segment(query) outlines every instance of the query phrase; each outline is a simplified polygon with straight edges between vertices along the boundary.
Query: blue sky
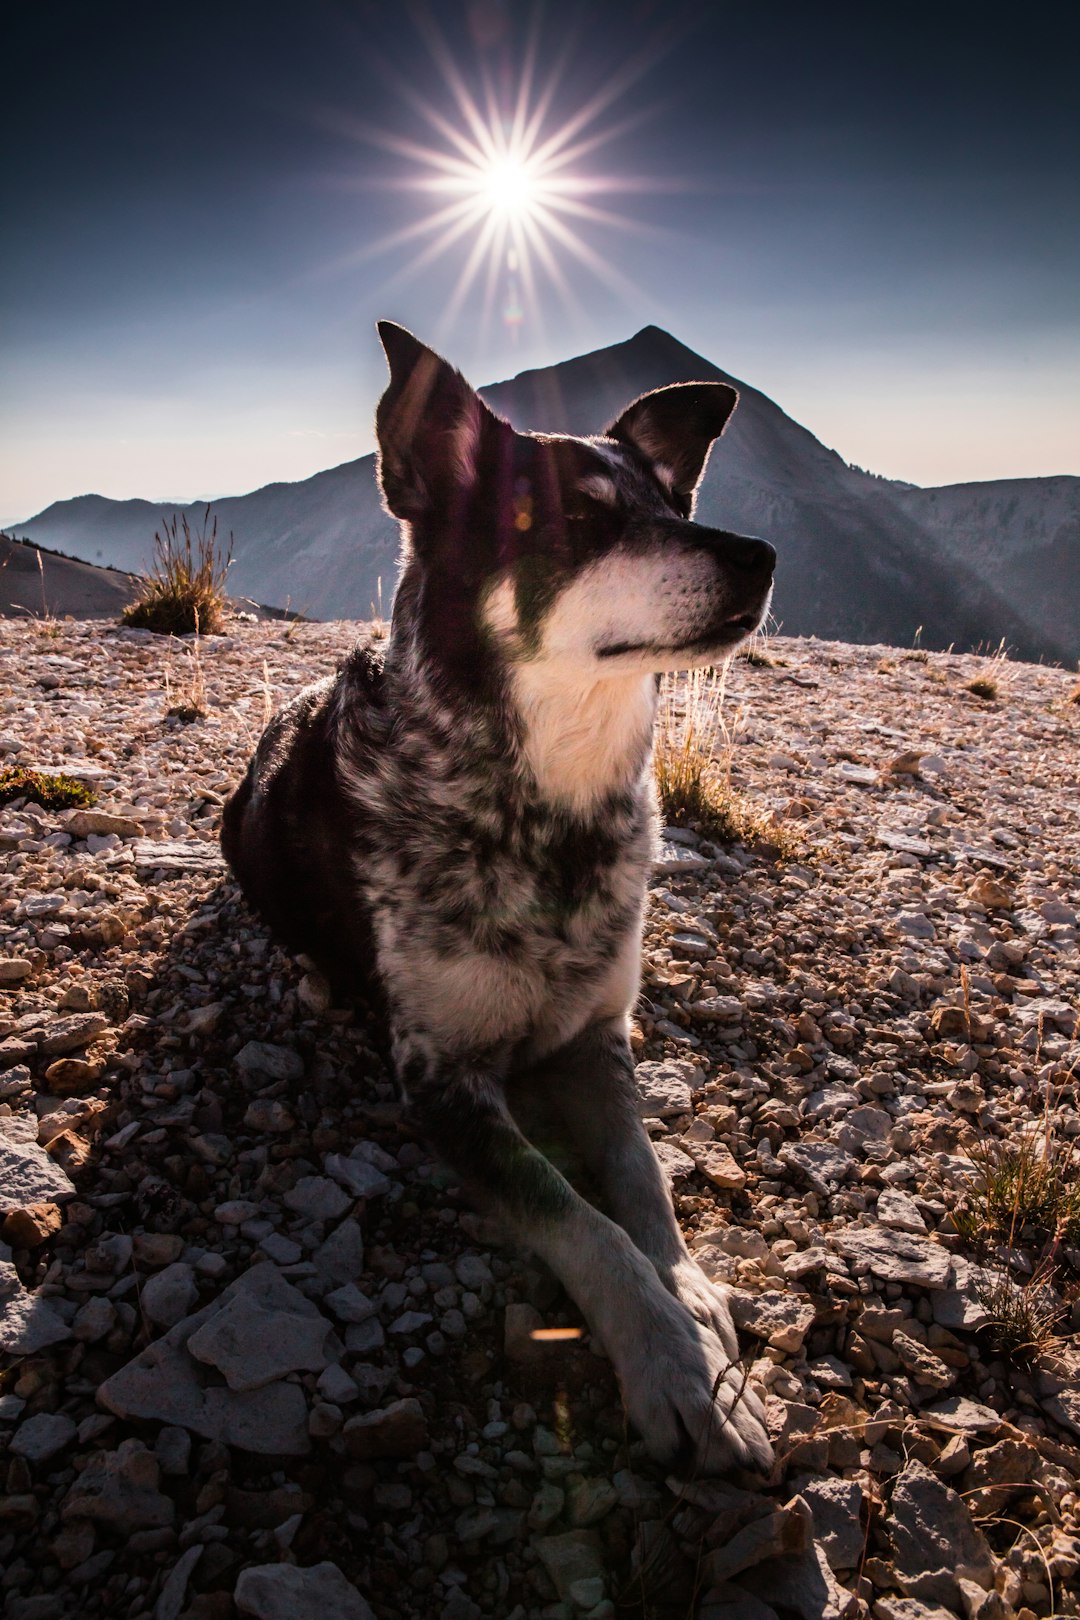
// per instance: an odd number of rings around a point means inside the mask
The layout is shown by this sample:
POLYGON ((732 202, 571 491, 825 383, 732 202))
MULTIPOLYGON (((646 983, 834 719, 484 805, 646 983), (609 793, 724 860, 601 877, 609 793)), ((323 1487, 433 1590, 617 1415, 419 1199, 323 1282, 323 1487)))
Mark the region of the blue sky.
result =
POLYGON ((441 4, 425 12, 388 4, 191 2, 180 8, 58 2, 21 10, 6 75, 0 311, 6 385, 0 405, 0 521, 28 517, 53 500, 86 492, 171 498, 241 492, 277 478, 298 478, 371 449, 371 418, 384 373, 373 322, 389 315, 437 343, 479 383, 619 340, 652 321, 772 397, 850 461, 920 483, 1080 471, 1080 99, 1075 92, 1080 28, 1074 8, 1037 4, 1011 14, 977 4, 678 6, 645 3, 441 4), (504 321, 512 274, 500 254, 485 318, 485 268, 452 311, 452 295, 482 222, 418 270, 423 233, 387 246, 387 237, 421 227, 446 198, 411 184, 438 171, 392 148, 395 138, 451 151, 422 108, 463 126, 430 23, 473 97, 489 77, 500 116, 512 110, 532 41, 537 87, 554 80, 544 134, 557 132, 614 83, 609 102, 580 132, 604 138, 565 172, 590 185, 577 199, 628 222, 562 216, 604 275, 548 237, 574 306, 543 273, 518 322, 504 321))

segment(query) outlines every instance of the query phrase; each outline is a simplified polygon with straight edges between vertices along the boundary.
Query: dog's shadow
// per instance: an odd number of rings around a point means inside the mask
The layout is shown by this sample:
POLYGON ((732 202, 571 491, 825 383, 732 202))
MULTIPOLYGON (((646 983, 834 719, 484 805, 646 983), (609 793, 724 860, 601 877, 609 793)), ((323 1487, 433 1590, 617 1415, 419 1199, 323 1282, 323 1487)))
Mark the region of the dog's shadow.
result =
MULTIPOLYGON (((153 1231, 179 1232, 215 1246, 230 1235, 214 1215, 221 1205, 246 1200, 288 1241, 311 1242, 284 1197, 304 1176, 324 1176, 329 1155, 370 1154, 377 1165, 395 1161, 386 1191, 353 1201, 341 1219, 357 1220, 364 1235, 363 1271, 352 1280, 372 1296, 404 1276, 414 1289, 418 1258, 454 1267, 464 1250, 494 1250, 497 1275, 463 1336, 436 1358, 425 1348, 408 1381, 461 1391, 490 1377, 504 1377, 518 1398, 545 1408, 591 1391, 590 1407, 619 1404, 607 1364, 580 1339, 539 1340, 534 1350, 521 1342, 522 1312, 506 1314, 506 1306, 529 1304, 545 1328, 583 1329, 579 1312, 541 1262, 521 1251, 413 1129, 392 1076, 384 1014, 376 996, 363 997, 347 1008, 332 1005, 329 986, 311 966, 287 953, 226 877, 193 902, 189 916, 131 988, 138 1067, 125 1082, 120 1121, 139 1124, 120 1150, 131 1183, 132 1219, 153 1231)), ((594 1195, 542 1090, 522 1083, 511 1092, 515 1115, 528 1136, 588 1197, 594 1195)), ((390 1383, 400 1375, 399 1356, 414 1342, 407 1337, 385 1354, 390 1383)), ((440 1310, 421 1291, 408 1304, 437 1318, 440 1310)), ((236 1247, 243 1264, 261 1257, 257 1240, 236 1247)), ((113 1128, 99 1151, 107 1159, 113 1128)))

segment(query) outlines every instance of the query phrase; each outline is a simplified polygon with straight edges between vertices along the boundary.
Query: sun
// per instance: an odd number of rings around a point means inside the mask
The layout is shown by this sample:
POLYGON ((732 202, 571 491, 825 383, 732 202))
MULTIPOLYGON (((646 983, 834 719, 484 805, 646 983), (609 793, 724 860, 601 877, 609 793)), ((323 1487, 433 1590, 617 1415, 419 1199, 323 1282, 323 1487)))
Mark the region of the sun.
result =
POLYGON ((489 207, 492 213, 520 217, 528 217, 537 195, 537 181, 528 164, 514 157, 493 159, 479 174, 480 194, 489 207))
POLYGON ((459 272, 442 305, 439 330, 449 330, 464 306, 482 288, 481 326, 486 327, 497 307, 504 327, 513 339, 527 319, 540 328, 553 298, 568 315, 583 315, 575 286, 582 274, 598 280, 630 307, 641 308, 644 295, 592 240, 598 231, 663 235, 607 205, 614 195, 669 189, 670 182, 632 174, 591 172, 596 156, 646 115, 640 111, 604 122, 656 56, 645 50, 561 118, 554 113, 562 93, 559 67, 542 83, 538 82, 536 34, 516 75, 501 77, 499 90, 481 66, 475 88, 468 80, 429 16, 424 38, 447 92, 445 105, 399 81, 400 92, 429 130, 426 140, 350 123, 350 132, 404 161, 395 173, 371 181, 383 188, 426 194, 432 203, 420 219, 366 246, 357 257, 367 258, 410 246, 407 261, 394 269, 395 290, 456 248, 464 254, 459 272))

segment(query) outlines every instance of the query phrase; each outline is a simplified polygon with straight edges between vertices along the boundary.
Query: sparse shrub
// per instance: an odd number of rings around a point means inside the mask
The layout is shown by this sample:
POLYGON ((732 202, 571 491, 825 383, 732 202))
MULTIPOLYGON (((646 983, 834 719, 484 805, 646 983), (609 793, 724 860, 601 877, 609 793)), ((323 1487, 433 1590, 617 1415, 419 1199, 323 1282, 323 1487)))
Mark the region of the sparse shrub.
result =
POLYGON ((164 634, 217 633, 222 627, 226 602, 225 581, 232 558, 233 538, 231 532, 225 549, 218 538, 217 518, 210 519, 210 507, 206 507, 199 532, 192 533, 186 514, 175 514, 154 536, 154 558, 139 596, 123 610, 122 621, 130 626, 164 634))
POLYGON ((724 674, 714 669, 692 671, 682 682, 668 676, 663 686, 655 738, 654 767, 661 812, 667 824, 689 828, 720 844, 742 843, 778 857, 801 853, 801 843, 782 824, 766 815, 731 785, 732 740, 723 720, 724 674))
POLYGON ((1080 706, 1080 682, 1078 682, 1067 695, 1065 700, 1067 705, 1076 705, 1080 706))
POLYGON ((50 810, 90 807, 95 801, 95 795, 86 785, 71 777, 61 774, 41 773, 17 766, 0 769, 0 805, 6 805, 17 799, 29 799, 50 810))

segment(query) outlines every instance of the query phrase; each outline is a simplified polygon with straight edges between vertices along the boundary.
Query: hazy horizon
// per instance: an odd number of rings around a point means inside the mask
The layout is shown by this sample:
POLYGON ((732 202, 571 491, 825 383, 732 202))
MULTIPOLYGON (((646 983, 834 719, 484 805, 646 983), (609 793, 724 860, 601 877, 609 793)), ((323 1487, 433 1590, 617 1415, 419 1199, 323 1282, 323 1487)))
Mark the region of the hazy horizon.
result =
POLYGON ((373 325, 382 316, 404 321, 482 385, 612 344, 653 323, 769 397, 848 462, 920 485, 1080 473, 1080 210, 1077 206, 1080 116, 1070 79, 1080 23, 1057 8, 1030 8, 1021 34, 972 6, 911 6, 898 18, 840 4, 824 13, 788 3, 694 15, 652 2, 551 0, 534 29, 532 6, 478 0, 425 12, 318 0, 302 10, 267 0, 253 29, 242 15, 197 0, 175 15, 109 0, 92 11, 60 0, 17 18, 9 88, 5 218, 14 222, 0 265, 7 385, 0 409, 0 510, 9 526, 74 495, 193 501, 300 479, 368 453, 384 368, 373 325), (505 138, 525 102, 538 116, 534 146, 563 142, 552 198, 541 192, 518 214, 520 256, 482 212, 448 227, 443 252, 431 250, 464 143, 505 138))

